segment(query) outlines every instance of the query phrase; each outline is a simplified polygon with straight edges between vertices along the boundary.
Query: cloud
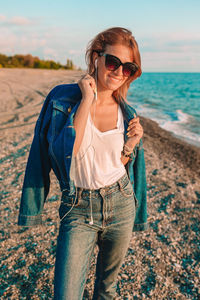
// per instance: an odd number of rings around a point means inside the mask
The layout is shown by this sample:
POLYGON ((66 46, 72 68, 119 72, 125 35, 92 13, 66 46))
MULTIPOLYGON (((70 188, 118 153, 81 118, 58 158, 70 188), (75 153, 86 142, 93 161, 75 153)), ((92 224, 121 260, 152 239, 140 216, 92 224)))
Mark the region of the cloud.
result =
POLYGON ((199 52, 200 44, 200 34, 189 34, 175 33, 171 33, 173 34, 153 35, 150 37, 143 36, 140 40, 141 40, 140 47, 143 53, 144 52, 159 52, 163 51, 164 52, 166 51, 175 53, 190 52, 199 52))
POLYGON ((69 54, 77 56, 75 55, 82 55, 83 51, 82 49, 70 49, 68 52, 69 54))
POLYGON ((47 46, 47 48, 46 46, 43 50, 43 53, 44 59, 48 60, 52 60, 53 59, 55 61, 59 61, 59 54, 57 50, 56 52, 56 49, 51 48, 47 46))
POLYGON ((41 36, 40 36, 34 33, 28 33, 30 34, 25 33, 19 34, 15 32, 10 31, 9 28, 2 28, 1 32, 1 36, 5 38, 0 38, 0 45, 1 53, 8 54, 6 55, 20 54, 24 54, 36 52, 40 49, 45 47, 48 41, 41 36))
MULTIPOLYGON (((42 59, 52 59, 62 63, 66 63, 67 58, 72 59, 75 65, 85 68, 85 49, 89 38, 82 34, 80 38, 69 29, 53 25, 47 26, 47 24, 41 22, 37 28, 28 21, 36 21, 23 18, 13 18, 8 20, 5 16, 0 15, 0 24, 8 22, 10 25, 12 21, 13 26, 3 26, 1 29, 0 52, 9 55, 20 54, 27 54, 29 53, 42 59)), ((137 38, 142 58, 142 66, 144 71, 200 71, 200 34, 194 33, 191 34, 175 32, 171 34, 165 33, 161 35, 160 34, 144 35, 137 38)))
POLYGON ((0 15, 0 22, 1 22, 6 20, 6 16, 2 15, 0 15))
POLYGON ((29 19, 23 17, 17 16, 10 19, 10 24, 15 25, 23 26, 32 24, 32 21, 29 19))
POLYGON ((171 71, 188 72, 192 71, 199 72, 200 68, 200 53, 194 52, 176 52, 162 51, 158 51, 156 52, 146 52, 142 54, 142 62, 143 70, 146 71, 171 71))
POLYGON ((32 18, 27 18, 20 16, 15 16, 11 18, 7 18, 6 16, 2 15, 0 15, 0 25, 4 27, 12 26, 19 27, 23 27, 27 26, 34 25, 38 24, 39 19, 38 18, 30 19, 32 18))
POLYGON ((138 41, 142 58, 143 69, 151 71, 151 70, 182 71, 200 71, 200 34, 194 33, 191 34, 187 33, 183 33, 175 32, 174 33, 168 34, 166 33, 162 35, 158 34, 153 34, 150 36, 142 36, 138 41))

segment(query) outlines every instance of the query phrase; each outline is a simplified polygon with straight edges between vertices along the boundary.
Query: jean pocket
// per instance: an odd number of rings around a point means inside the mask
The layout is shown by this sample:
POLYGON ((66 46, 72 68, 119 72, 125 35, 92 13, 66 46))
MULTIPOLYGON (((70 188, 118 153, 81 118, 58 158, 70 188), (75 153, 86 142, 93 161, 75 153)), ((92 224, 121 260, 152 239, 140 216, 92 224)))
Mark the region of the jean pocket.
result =
POLYGON ((84 209, 88 207, 89 206, 89 202, 81 197, 80 195, 71 195, 71 196, 63 194, 61 200, 61 201, 64 206, 71 207, 83 208, 84 209))
POLYGON ((62 221, 72 210, 76 210, 74 212, 79 215, 81 214, 81 215, 85 213, 85 211, 88 207, 89 206, 89 202, 79 197, 62 195, 61 204, 59 208, 59 213, 60 221, 62 221))
POLYGON ((129 179, 124 185, 120 186, 120 190, 122 194, 126 197, 130 197, 133 196, 134 192, 133 194, 133 188, 131 183, 129 179))

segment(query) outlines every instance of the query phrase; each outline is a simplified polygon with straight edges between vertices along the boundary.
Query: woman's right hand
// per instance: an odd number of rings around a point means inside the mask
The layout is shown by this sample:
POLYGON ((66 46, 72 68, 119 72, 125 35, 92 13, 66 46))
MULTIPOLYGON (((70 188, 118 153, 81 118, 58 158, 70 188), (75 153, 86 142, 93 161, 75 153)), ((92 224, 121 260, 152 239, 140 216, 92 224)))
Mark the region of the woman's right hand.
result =
POLYGON ((82 94, 82 100, 85 101, 85 100, 90 102, 92 103, 94 99, 94 93, 96 89, 96 84, 94 78, 88 74, 85 74, 78 82, 78 84, 81 90, 82 94))

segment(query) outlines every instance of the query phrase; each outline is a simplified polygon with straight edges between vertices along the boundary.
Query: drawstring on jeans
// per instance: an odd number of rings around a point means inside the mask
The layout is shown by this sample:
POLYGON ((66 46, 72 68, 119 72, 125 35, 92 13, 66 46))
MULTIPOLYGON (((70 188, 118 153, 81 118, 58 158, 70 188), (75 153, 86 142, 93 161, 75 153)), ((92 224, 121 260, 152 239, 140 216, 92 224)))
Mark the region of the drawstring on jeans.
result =
POLYGON ((91 219, 89 223, 91 225, 93 225, 93 220, 92 211, 92 207, 91 194, 91 189, 90 191, 90 198, 89 196, 90 200, 90 213, 91 219))
MULTIPOLYGON (((76 202, 77 196, 77 187, 75 187, 76 191, 76 193, 74 201, 72 204, 72 205, 69 211, 66 212, 60 220, 61 221, 69 214, 74 207, 76 202)), ((89 192, 90 192, 90 198, 89 196, 90 204, 90 220, 89 224, 92 225, 94 224, 93 217, 92 212, 93 214, 92 207, 91 193, 91 189, 89 192)), ((79 195, 78 196, 79 198, 79 195)))
POLYGON ((72 206, 69 211, 64 214, 64 215, 60 220, 60 222, 71 212, 75 205, 77 197, 77 187, 75 187, 76 191, 74 202, 73 201, 72 206))

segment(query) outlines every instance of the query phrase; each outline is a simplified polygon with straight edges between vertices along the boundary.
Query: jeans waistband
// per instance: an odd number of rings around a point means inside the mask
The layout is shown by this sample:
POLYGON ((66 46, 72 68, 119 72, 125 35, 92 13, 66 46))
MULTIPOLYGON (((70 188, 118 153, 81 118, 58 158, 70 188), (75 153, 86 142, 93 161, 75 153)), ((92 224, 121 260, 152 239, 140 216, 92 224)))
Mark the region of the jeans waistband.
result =
MULTIPOLYGON (((90 215, 91 219, 89 223, 91 226, 93 223, 92 206, 92 202, 91 197, 98 195, 96 194, 101 194, 103 190, 104 195, 108 190, 110 194, 111 193, 118 187, 119 189, 123 189, 128 183, 129 182, 129 178, 127 174, 127 172, 125 172, 125 174, 115 182, 113 184, 105 186, 101 188, 97 189, 88 189, 76 186, 76 197, 71 199, 73 200, 73 201, 71 209, 63 216, 61 220, 72 210, 76 203, 76 200, 80 198, 83 192, 86 196, 89 196, 90 206, 90 215)), ((63 197, 65 192, 63 192, 62 197, 63 197)))
POLYGON ((127 173, 124 174, 124 175, 115 182, 113 184, 105 186, 101 188, 97 189, 88 189, 80 187, 77 187, 78 194, 79 193, 84 192, 85 195, 94 195, 99 194, 100 190, 104 190, 105 192, 109 190, 111 193, 113 188, 113 190, 118 186, 122 187, 126 186, 129 180, 127 173))

